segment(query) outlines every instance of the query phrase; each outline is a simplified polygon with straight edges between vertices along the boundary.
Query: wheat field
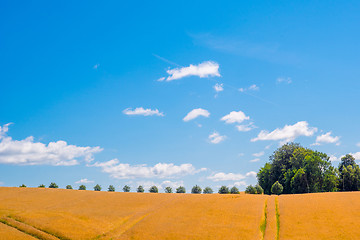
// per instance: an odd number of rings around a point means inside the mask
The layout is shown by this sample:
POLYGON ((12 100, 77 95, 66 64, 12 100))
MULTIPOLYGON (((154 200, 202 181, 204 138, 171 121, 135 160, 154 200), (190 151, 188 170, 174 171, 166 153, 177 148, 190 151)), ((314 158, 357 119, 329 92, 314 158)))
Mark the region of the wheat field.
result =
POLYGON ((204 194, 198 195, 194 194, 136 193, 102 192, 56 189, 1 187, 0 192, 0 239, 132 239, 286 239, 360 239, 357 233, 360 223, 360 193, 355 192, 345 193, 325 193, 275 196, 239 194, 235 195, 204 194))

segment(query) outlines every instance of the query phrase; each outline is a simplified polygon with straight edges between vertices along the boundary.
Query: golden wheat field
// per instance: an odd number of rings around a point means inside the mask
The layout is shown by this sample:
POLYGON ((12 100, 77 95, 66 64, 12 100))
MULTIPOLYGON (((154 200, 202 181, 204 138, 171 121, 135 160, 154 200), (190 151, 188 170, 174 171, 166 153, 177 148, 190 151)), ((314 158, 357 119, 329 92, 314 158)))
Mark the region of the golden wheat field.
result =
POLYGON ((25 188, 15 188, 1 187, 0 192, 0 239, 155 239, 359 239, 358 229, 360 225, 360 193, 328 193, 274 196, 241 194, 237 195, 227 195, 211 194, 207 195, 183 194, 170 194, 101 192, 57 189, 25 188))

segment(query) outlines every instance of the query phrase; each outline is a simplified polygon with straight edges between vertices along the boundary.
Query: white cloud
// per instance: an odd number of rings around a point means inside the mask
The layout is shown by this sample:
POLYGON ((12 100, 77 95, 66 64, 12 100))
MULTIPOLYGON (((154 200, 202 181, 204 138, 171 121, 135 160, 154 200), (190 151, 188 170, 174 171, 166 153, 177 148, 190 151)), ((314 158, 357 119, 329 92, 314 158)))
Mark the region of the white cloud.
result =
POLYGON ((160 82, 165 80, 165 77, 162 77, 157 80, 158 81, 160 82))
POLYGON ((233 185, 238 187, 245 186, 248 184, 244 181, 237 181, 239 182, 234 182, 234 184, 233 185))
POLYGON ((153 166, 147 166, 146 164, 136 165, 132 165, 124 163, 120 163, 118 159, 114 159, 106 162, 97 162, 90 166, 103 168, 102 169, 103 172, 110 174, 111 177, 119 179, 124 179, 147 178, 173 178, 187 175, 191 175, 206 170, 206 168, 202 168, 197 170, 192 164, 186 163, 188 164, 175 165, 172 163, 159 163, 153 166))
POLYGON ((173 191, 180 186, 184 186, 184 182, 182 181, 173 181, 165 180, 167 181, 163 181, 160 185, 164 190, 166 187, 170 187, 174 190, 173 191))
POLYGON ((224 135, 221 136, 218 132, 213 132, 213 133, 209 135, 208 139, 209 139, 211 143, 216 144, 217 144, 225 140, 226 138, 226 136, 224 135))
POLYGON ((280 77, 279 78, 278 77, 276 81, 279 85, 279 83, 291 84, 292 83, 292 79, 289 77, 280 77))
POLYGON ((164 114, 157 109, 154 110, 150 109, 145 109, 142 107, 138 108, 136 108, 133 110, 130 108, 126 108, 128 109, 123 110, 123 113, 127 115, 135 115, 150 116, 155 115, 160 116, 164 116, 164 114))
POLYGON ((196 108, 198 109, 194 109, 189 112, 183 119, 183 121, 187 122, 196 118, 200 116, 209 117, 210 115, 210 114, 207 110, 200 108, 196 108))
POLYGON ((262 152, 251 154, 256 157, 260 157, 264 155, 266 153, 264 151, 260 151, 262 152))
POLYGON ((281 140, 282 143, 294 141, 297 137, 302 136, 308 136, 306 137, 312 136, 317 130, 317 128, 308 126, 309 124, 305 121, 300 121, 293 125, 286 125, 282 128, 278 128, 271 132, 264 130, 261 131, 256 138, 251 139, 252 142, 258 141, 261 140, 261 141, 268 140, 281 140))
POLYGON ((94 183, 94 181, 90 180, 89 180, 86 178, 82 179, 79 179, 81 180, 74 182, 77 184, 83 184, 94 183))
POLYGON ((250 160, 250 162, 256 162, 260 161, 260 158, 257 158, 250 160))
POLYGON ((253 84, 248 87, 246 88, 239 88, 240 93, 241 92, 252 91, 258 91, 260 89, 259 86, 255 85, 257 84, 253 84))
POLYGON ((327 133, 316 137, 316 142, 312 145, 321 145, 323 143, 335 143, 336 145, 340 145, 340 141, 339 143, 340 137, 336 136, 335 137, 331 136, 331 132, 332 134, 331 130, 330 132, 327 132, 327 133))
POLYGON ((213 86, 213 87, 216 92, 220 92, 224 90, 222 82, 221 84, 217 83, 213 86))
POLYGON ((360 142, 355 145, 358 147, 360 147, 360 142))
POLYGON ((247 132, 252 130, 256 128, 258 128, 252 123, 248 123, 250 124, 237 125, 236 127, 238 131, 243 132, 247 132))
POLYGON ((244 121, 244 120, 248 120, 251 118, 247 116, 246 116, 244 112, 240 111, 236 112, 237 111, 233 111, 226 115, 221 118, 221 121, 226 121, 224 122, 228 124, 235 123, 240 123, 244 121))
POLYGON ((222 181, 238 181, 246 178, 247 177, 252 177, 256 176, 256 172, 252 171, 249 172, 244 175, 242 174, 229 173, 225 173, 221 172, 213 174, 207 177, 207 179, 211 180, 215 182, 222 181))
POLYGON ((340 158, 339 158, 334 155, 330 155, 329 158, 330 161, 340 161, 340 158))
POLYGON ((209 61, 205 61, 205 62, 195 65, 190 64, 190 66, 186 67, 171 69, 167 70, 167 72, 170 76, 167 77, 166 81, 170 81, 183 78, 186 77, 193 76, 197 76, 201 78, 212 77, 219 77, 221 76, 219 72, 219 64, 215 62, 209 61))
POLYGON ((355 159, 356 160, 360 160, 360 152, 355 152, 357 153, 350 153, 355 159))
POLYGON ((22 140, 14 140, 10 137, 6 135, 9 124, 7 124, 0 128, 0 163, 5 164, 34 165, 44 165, 65 166, 76 165, 80 159, 82 159, 89 162, 93 160, 93 156, 94 154, 102 151, 103 149, 99 147, 81 147, 74 145, 69 145, 64 141, 49 142, 47 145, 40 142, 34 142, 34 137, 30 136, 22 140))

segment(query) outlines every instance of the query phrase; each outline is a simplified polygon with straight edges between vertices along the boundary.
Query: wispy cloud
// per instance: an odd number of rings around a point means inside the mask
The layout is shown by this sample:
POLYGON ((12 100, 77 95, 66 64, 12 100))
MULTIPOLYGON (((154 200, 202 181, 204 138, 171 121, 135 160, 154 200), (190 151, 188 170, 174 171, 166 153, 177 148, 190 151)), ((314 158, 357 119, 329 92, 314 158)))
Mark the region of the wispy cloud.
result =
POLYGON ((89 180, 86 178, 82 179, 79 179, 81 180, 74 182, 77 184, 83 184, 94 183, 94 181, 90 180, 89 180))
POLYGON ((279 77, 279 79, 278 77, 276 81, 279 85, 280 83, 291 84, 292 83, 292 79, 289 77, 279 77))
POLYGON ((305 121, 300 121, 293 125, 286 125, 282 128, 278 128, 274 130, 271 132, 264 130, 261 131, 256 138, 251 139, 252 142, 268 140, 280 140, 281 142, 282 143, 294 141, 297 137, 301 136, 305 136, 309 137, 314 135, 315 132, 317 132, 317 128, 313 127, 309 127, 309 124, 305 121))
POLYGON ((189 112, 183 119, 183 121, 187 122, 196 118, 200 116, 207 117, 211 116, 210 115, 210 114, 207 110, 200 108, 196 108, 198 109, 194 109, 189 112))
POLYGON ((80 160, 84 160, 88 162, 92 161, 94 157, 94 154, 101 152, 103 149, 99 147, 81 147, 74 145, 70 145, 63 141, 49 142, 51 143, 46 144, 39 142, 35 142, 33 136, 30 136, 22 140, 14 140, 6 134, 8 131, 9 124, 0 127, 0 163, 5 164, 28 165, 42 165, 65 166, 78 165, 80 160))
POLYGON ((219 84, 220 83, 216 83, 213 87, 214 89, 217 93, 222 91, 225 89, 223 87, 223 83, 219 84))
POLYGON ((260 158, 257 158, 250 160, 250 162, 256 162, 260 161, 260 158))
POLYGON ((252 130, 256 128, 257 128, 252 122, 248 124, 237 125, 236 127, 239 132, 247 132, 252 130))
POLYGON ((106 162, 97 162, 88 166, 93 167, 100 167, 103 172, 110 174, 111 177, 118 179, 125 179, 148 178, 174 178, 196 173, 207 170, 205 168, 197 169, 190 163, 178 165, 171 163, 159 163, 153 166, 147 166, 146 164, 136 165, 132 165, 125 163, 121 163, 118 159, 114 159, 106 162))
POLYGON ((171 81, 191 76, 197 76, 201 78, 214 77, 219 77, 221 76, 219 72, 219 64, 215 62, 211 61, 205 61, 205 62, 195 65, 190 64, 190 65, 191 66, 178 68, 170 69, 166 71, 169 75, 166 79, 166 81, 171 81))
POLYGON ((260 90, 259 86, 255 85, 257 84, 253 84, 248 87, 246 88, 239 88, 238 90, 241 92, 252 91, 256 91, 260 90))
POLYGON ((266 153, 263 151, 260 152, 252 154, 254 157, 260 157, 264 155, 266 153))
POLYGON ((221 135, 217 132, 212 132, 214 133, 210 134, 208 138, 210 142, 214 144, 218 144, 225 140, 226 138, 226 136, 225 135, 221 135))
POLYGON ((211 175, 206 178, 215 182, 222 181, 236 181, 244 179, 248 177, 252 177, 256 176, 256 172, 252 171, 251 171, 243 175, 244 174, 229 173, 219 172, 211 175))
POLYGON ((158 116, 164 116, 164 113, 158 111, 160 110, 156 109, 155 110, 149 109, 145 109, 142 107, 138 107, 140 108, 135 108, 133 111, 132 108, 128 108, 124 110, 123 111, 124 114, 129 115, 134 115, 151 116, 155 115, 158 116))

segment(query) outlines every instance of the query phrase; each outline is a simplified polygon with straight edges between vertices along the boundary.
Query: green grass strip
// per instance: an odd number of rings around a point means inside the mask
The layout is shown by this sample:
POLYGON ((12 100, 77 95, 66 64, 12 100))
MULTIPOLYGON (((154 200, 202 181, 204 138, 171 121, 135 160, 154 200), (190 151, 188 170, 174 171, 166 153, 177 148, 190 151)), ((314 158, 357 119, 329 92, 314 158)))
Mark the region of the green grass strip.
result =
POLYGON ((267 203, 268 199, 265 200, 264 213, 264 217, 260 225, 260 230, 262 234, 262 238, 263 240, 265 236, 265 232, 267 224, 267 203))
POLYGON ((280 229, 280 215, 279 210, 278 197, 275 198, 276 215, 276 224, 277 228, 276 239, 279 240, 280 234, 279 235, 280 229))

